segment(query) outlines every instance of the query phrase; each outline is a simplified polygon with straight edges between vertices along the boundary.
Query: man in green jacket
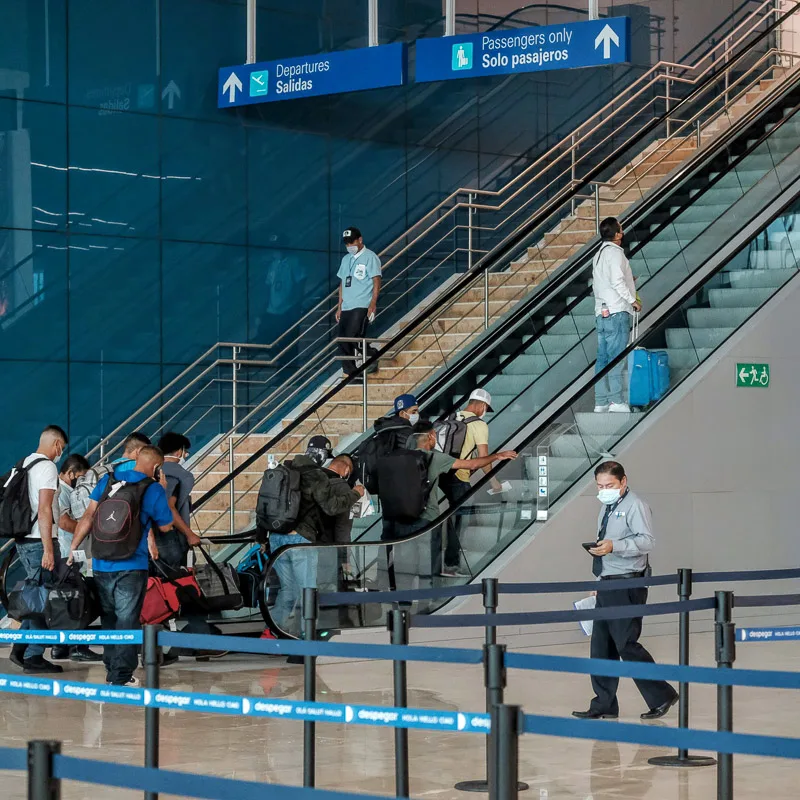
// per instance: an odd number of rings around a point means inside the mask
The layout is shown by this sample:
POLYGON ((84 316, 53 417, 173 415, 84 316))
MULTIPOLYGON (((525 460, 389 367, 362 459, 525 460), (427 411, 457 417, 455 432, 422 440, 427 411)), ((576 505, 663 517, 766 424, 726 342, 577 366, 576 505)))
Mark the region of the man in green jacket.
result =
POLYGON ((314 546, 299 547, 295 545, 311 545, 317 542, 329 523, 326 518, 335 517, 349 510, 364 493, 363 487, 350 488, 346 481, 352 471, 352 461, 346 456, 338 456, 326 468, 340 477, 329 476, 322 466, 331 452, 331 443, 324 436, 315 436, 310 440, 306 454, 297 457, 287 465, 300 473, 301 503, 295 530, 287 534, 270 534, 270 546, 272 553, 285 546, 293 545, 276 560, 275 569, 280 581, 280 589, 271 612, 273 622, 282 632, 298 635, 300 628, 298 614, 290 621, 304 589, 317 587, 318 550, 314 546))

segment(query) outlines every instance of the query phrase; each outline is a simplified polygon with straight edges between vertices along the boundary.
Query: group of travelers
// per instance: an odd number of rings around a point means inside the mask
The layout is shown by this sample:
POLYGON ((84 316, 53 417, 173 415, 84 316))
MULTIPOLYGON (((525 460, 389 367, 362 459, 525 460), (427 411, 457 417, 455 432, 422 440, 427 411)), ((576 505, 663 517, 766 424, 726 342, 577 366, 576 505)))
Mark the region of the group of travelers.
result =
MULTIPOLYGON (((167 569, 178 570, 186 565, 188 551, 202 541, 191 529, 190 499, 195 477, 184 465, 192 445, 187 437, 173 432, 164 434, 156 447, 145 434, 134 432, 124 440, 122 455, 106 465, 91 467, 84 455, 71 454, 57 467, 68 445, 67 433, 53 424, 42 431, 37 449, 17 464, 3 480, 0 504, 0 524, 5 535, 13 535, 26 580, 39 585, 73 564, 81 564, 81 572, 91 576, 99 606, 103 630, 128 630, 138 628, 152 561, 156 560, 167 569)), ((104 646, 102 656, 86 646, 53 646, 51 662, 44 658, 44 644, 15 644, 9 659, 26 673, 61 673, 64 668, 52 661, 67 660, 82 663, 104 662, 108 683, 116 685, 139 685, 134 673, 140 659, 137 645, 104 646)), ((204 617, 187 617, 188 629, 206 633, 204 617)), ((39 629, 40 621, 33 617, 22 620, 21 630, 39 629)), ((174 663, 179 655, 166 653, 163 664, 174 663)), ((202 653, 209 658, 220 653, 202 653)))

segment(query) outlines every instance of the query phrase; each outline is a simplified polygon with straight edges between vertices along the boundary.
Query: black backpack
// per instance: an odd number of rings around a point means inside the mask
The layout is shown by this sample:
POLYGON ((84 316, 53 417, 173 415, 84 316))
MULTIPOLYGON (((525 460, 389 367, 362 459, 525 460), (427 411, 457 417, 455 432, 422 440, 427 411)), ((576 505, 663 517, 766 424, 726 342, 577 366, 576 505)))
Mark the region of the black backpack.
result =
POLYGON ((35 465, 49 459, 43 457, 32 460, 27 466, 23 466, 24 459, 16 464, 10 471, 0 478, 0 537, 12 538, 19 541, 29 536, 38 516, 33 515, 29 497, 28 476, 29 470, 35 465))
POLYGON ((287 534, 294 530, 299 515, 301 501, 300 472, 292 467, 291 462, 278 464, 275 468, 265 470, 258 496, 256 510, 257 523, 261 533, 287 534))
POLYGON ((431 453, 421 450, 399 449, 382 457, 378 462, 378 480, 382 489, 380 497, 383 517, 389 520, 407 523, 419 520, 427 505, 432 487, 428 477, 428 470, 431 459, 431 453))
MULTIPOLYGON (((437 447, 440 451, 457 459, 461 458, 461 455, 465 441, 469 424, 480 420, 476 415, 465 420, 460 417, 458 412, 454 412, 442 420, 433 424, 437 441, 437 447)), ((465 458, 469 457, 473 454, 466 454, 465 458)))
POLYGON ((145 492, 155 481, 149 477, 135 483, 119 480, 110 475, 94 516, 91 529, 92 543, 92 556, 101 560, 122 561, 132 557, 140 544, 142 535, 141 510, 142 500, 145 492))
POLYGON ((362 483, 370 494, 380 495, 379 462, 383 457, 399 449, 404 448, 412 431, 412 425, 401 418, 384 418, 376 422, 376 433, 363 443, 353 456, 358 465, 358 472, 362 483))

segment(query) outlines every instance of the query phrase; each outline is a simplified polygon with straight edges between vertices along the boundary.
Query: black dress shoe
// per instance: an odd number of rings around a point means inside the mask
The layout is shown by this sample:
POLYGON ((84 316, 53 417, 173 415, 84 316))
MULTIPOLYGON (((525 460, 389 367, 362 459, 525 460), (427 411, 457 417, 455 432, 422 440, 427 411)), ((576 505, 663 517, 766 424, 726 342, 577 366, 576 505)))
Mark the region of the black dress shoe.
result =
POLYGON ((82 663, 97 663, 103 661, 103 656, 100 654, 93 651, 86 645, 81 645, 72 647, 70 652, 69 659, 71 662, 82 663))
POLYGON ((51 648, 51 655, 52 659, 56 661, 62 660, 67 660, 70 655, 70 647, 67 645, 56 645, 51 648))
POLYGON ((9 659, 13 664, 21 669, 24 669, 24 654, 27 648, 27 644, 14 644, 12 647, 9 659))
POLYGON ((666 715, 669 711, 678 701, 679 697, 677 692, 674 697, 665 703, 646 712, 640 715, 641 720, 651 720, 660 718, 666 715))
POLYGON ((41 656, 36 656, 29 659, 25 659, 23 668, 25 673, 42 674, 59 674, 63 672, 63 668, 59 665, 54 664, 46 660, 41 656))
POLYGON ((584 711, 573 711, 571 716, 581 719, 618 719, 618 714, 606 713, 590 710, 584 711))

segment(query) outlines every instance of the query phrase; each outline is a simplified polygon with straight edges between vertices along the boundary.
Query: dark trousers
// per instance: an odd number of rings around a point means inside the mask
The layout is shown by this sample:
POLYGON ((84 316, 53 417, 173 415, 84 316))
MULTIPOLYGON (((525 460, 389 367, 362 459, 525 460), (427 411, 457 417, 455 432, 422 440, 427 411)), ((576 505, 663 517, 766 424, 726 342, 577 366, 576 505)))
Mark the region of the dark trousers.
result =
MULTIPOLYGON (((460 535, 464 516, 460 513, 455 513, 445 522, 446 532, 446 540, 444 558, 444 567, 458 567, 460 558, 460 535)), ((461 481, 453 471, 441 475, 439 485, 448 501, 450 508, 455 507, 470 489, 470 483, 461 481)), ((434 575, 442 570, 441 552, 442 548, 442 532, 440 526, 434 533, 432 540, 432 570, 434 575)))
MULTIPOLYGON (((387 571, 389 587, 391 591, 413 588, 414 578, 418 577, 419 567, 412 554, 412 550, 416 553, 416 546, 413 542, 405 545, 406 550, 400 552, 406 557, 400 559, 399 570, 401 577, 400 586, 398 586, 397 573, 397 563, 395 559, 395 548, 391 546, 385 548, 387 561, 387 571)), ((384 518, 382 522, 382 530, 381 541, 395 541, 405 539, 412 536, 424 527, 429 524, 429 521, 421 519, 411 523, 406 523, 384 518)), ((441 530, 439 526, 431 533, 435 534, 441 530)))
MULTIPOLYGON (((367 322, 367 308, 362 308, 341 311, 339 326, 339 336, 349 338, 362 337, 366 336, 367 322)), ((355 355, 362 349, 357 342, 339 342, 340 350, 345 359, 341 362, 345 374, 349 375, 356 371, 355 355)))
MULTIPOLYGON (((117 572, 95 572, 94 577, 101 609, 101 622, 104 630, 136 630, 141 628, 140 617, 149 574, 144 570, 129 570, 117 572)), ((123 685, 131 678, 138 664, 139 645, 124 645, 104 646, 103 660, 106 668, 108 683, 123 685)))
MULTIPOLYGON (((590 649, 591 658, 647 663, 654 663, 654 659, 639 641, 642 628, 642 617, 635 618, 594 621, 590 649)), ((617 698, 618 678, 612 677, 590 676, 595 695, 590 707, 592 711, 607 714, 619 714, 619 707, 617 698)), ((639 605, 647 603, 648 588, 617 590, 601 588, 597 594, 597 608, 639 605)), ((649 709, 655 708, 671 700, 675 695, 675 691, 667 682, 633 679, 649 709)), ((613 581, 601 581, 599 587, 613 586, 613 581)))
MULTIPOLYGON (((51 573, 42 570, 41 566, 44 550, 41 540, 30 539, 18 542, 16 546, 19 559, 23 566, 27 579, 40 585, 46 579, 50 577, 51 573)), ((24 646, 23 659, 31 659, 43 656, 46 647, 40 643, 24 646)), ((31 619, 24 619, 20 626, 20 630, 38 630, 46 627, 31 619)), ((54 539, 54 563, 57 567, 61 560, 58 541, 54 539)))

